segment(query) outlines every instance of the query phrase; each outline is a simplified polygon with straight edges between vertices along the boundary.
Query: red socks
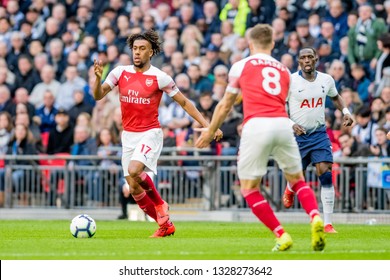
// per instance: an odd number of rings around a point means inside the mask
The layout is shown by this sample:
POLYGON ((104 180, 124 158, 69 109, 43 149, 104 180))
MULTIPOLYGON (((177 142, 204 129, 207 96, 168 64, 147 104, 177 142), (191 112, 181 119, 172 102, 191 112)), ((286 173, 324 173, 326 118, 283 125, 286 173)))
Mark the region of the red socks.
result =
POLYGON ((296 184, 292 186, 292 190, 296 193, 299 201, 306 212, 310 217, 312 220, 314 216, 319 215, 318 205, 313 191, 303 180, 299 180, 296 184))
POLYGON ((258 189, 241 189, 242 194, 255 216, 267 227, 274 233, 276 237, 280 237, 284 232, 284 230, 280 223, 276 217, 272 209, 268 203, 262 195, 258 189))
POLYGON ((156 212, 154 203, 152 201, 146 193, 144 190, 143 192, 137 195, 132 195, 135 201, 142 210, 148 215, 152 218, 157 221, 157 214, 156 212))
POLYGON ((147 194, 156 206, 158 205, 162 205, 164 202, 161 197, 156 188, 152 180, 147 174, 146 172, 142 172, 140 175, 141 180, 143 181, 138 184, 146 191, 147 191, 147 194))

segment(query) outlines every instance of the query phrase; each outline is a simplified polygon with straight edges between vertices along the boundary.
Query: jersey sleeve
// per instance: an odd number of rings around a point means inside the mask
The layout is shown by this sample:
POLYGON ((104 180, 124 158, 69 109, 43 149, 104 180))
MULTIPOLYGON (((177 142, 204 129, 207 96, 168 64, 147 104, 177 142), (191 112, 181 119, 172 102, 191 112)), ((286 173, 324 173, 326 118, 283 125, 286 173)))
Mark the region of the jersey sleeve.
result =
POLYGON ((242 68, 241 63, 237 63, 233 64, 229 72, 229 80, 228 85, 226 91, 234 94, 238 94, 240 91, 240 87, 239 80, 242 70, 242 68))
POLYGON ((158 77, 158 82, 160 90, 161 90, 169 96, 172 97, 180 91, 171 77, 165 73, 164 73, 158 77))
POLYGON ((336 87, 334 79, 330 76, 328 76, 329 90, 327 94, 328 96, 333 97, 334 97, 338 95, 338 91, 336 87))
POLYGON ((107 76, 105 80, 105 84, 106 82, 110 87, 111 89, 116 86, 117 86, 119 79, 123 70, 123 68, 119 66, 110 71, 110 72, 107 76))

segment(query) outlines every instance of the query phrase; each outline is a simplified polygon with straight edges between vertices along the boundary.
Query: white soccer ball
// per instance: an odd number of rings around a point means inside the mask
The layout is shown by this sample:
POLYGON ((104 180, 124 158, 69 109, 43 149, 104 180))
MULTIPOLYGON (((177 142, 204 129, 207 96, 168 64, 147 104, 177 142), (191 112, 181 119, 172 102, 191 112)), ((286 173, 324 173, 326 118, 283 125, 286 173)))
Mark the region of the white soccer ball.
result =
POLYGON ((81 214, 72 219, 70 226, 70 231, 72 235, 76 238, 89 238, 93 237, 96 232, 96 224, 93 218, 86 214, 81 214))

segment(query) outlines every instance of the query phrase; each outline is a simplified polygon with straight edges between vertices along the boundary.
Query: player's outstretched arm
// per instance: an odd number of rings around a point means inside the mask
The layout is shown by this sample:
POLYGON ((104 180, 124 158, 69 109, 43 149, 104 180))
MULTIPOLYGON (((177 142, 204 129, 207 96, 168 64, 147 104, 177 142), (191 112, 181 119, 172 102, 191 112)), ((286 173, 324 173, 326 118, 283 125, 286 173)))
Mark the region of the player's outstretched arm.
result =
POLYGON ((223 99, 219 102, 214 111, 211 122, 208 128, 204 129, 195 144, 196 147, 201 148, 207 147, 212 140, 214 135, 221 125, 230 111, 238 95, 229 92, 225 92, 223 99))
MULTIPOLYGON (((198 110, 188 98, 187 98, 179 91, 178 93, 173 96, 173 100, 179 104, 187 113, 205 128, 206 128, 210 125, 209 124, 198 110)), ((221 139, 223 135, 222 131, 218 129, 213 133, 213 137, 217 142, 221 139)))
POLYGON ((103 98, 111 89, 109 85, 105 83, 102 86, 101 84, 101 80, 103 69, 102 62, 95 59, 94 62, 94 70, 95 76, 96 78, 93 87, 92 91, 93 89, 94 98, 95 100, 99 100, 103 98))

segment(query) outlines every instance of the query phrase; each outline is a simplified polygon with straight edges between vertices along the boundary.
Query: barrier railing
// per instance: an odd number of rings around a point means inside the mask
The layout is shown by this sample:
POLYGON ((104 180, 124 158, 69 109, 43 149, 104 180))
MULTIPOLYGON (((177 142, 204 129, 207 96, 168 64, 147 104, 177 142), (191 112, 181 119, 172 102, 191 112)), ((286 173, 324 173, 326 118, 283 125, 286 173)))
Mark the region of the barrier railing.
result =
MULTIPOLYGON (((64 155, 54 156, 40 155, 38 156, 1 156, 6 162, 5 167, 0 170, 0 196, 4 207, 62 207, 66 208, 89 207, 119 207, 119 195, 124 181, 121 165, 114 165, 108 168, 99 165, 103 158, 96 156, 76 156, 64 155), (27 165, 18 165, 18 161, 27 161, 31 163, 27 165), (89 162, 89 165, 77 165, 78 161, 89 162)), ((159 162, 158 173, 154 178, 155 183, 162 195, 173 207, 209 210, 217 210, 225 208, 246 208, 247 206, 240 193, 240 185, 238 180, 235 156, 218 156, 202 155, 202 150, 196 150, 195 156, 179 155, 183 150, 177 149, 164 150, 171 155, 161 155, 159 162)), ((390 158, 342 158, 334 160, 333 177, 336 191, 335 212, 390 211, 390 189, 387 184, 390 180, 390 175, 386 175, 390 164, 390 158)), ((286 182, 276 164, 271 160, 268 168, 268 172, 261 182, 261 190, 274 209, 278 211, 284 211, 281 201, 286 182)), ((315 191, 320 202, 320 185, 313 166, 306 170, 306 180, 315 191)), ((116 162, 120 162, 120 157, 112 156, 103 159, 110 159, 116 162)), ((296 199, 293 209, 299 210, 299 204, 296 199)))

